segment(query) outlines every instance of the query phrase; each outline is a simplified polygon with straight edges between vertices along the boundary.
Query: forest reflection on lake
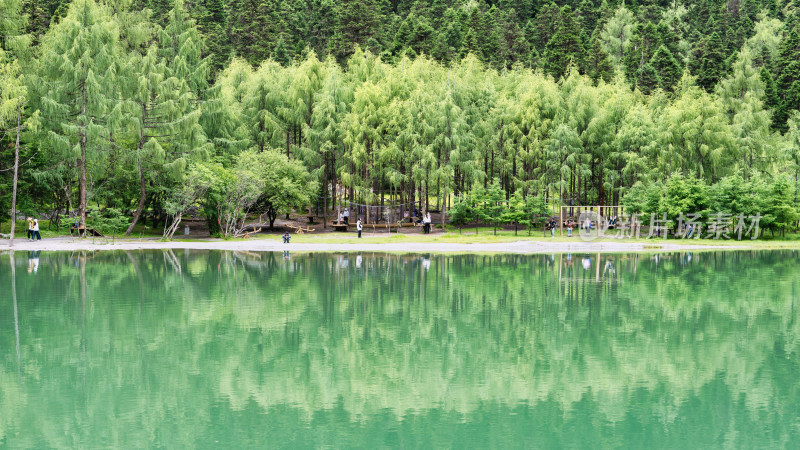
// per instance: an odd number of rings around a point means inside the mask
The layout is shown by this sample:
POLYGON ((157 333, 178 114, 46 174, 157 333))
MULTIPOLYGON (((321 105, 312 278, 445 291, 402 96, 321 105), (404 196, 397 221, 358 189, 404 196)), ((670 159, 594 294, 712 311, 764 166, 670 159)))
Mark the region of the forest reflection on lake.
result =
POLYGON ((372 447, 683 447, 784 447, 800 440, 800 404, 798 396, 800 265, 795 251, 650 254, 460 255, 311 254, 168 250, 55 253, 16 252, 0 254, 0 282, 4 293, 0 311, 0 444, 12 447, 372 447))

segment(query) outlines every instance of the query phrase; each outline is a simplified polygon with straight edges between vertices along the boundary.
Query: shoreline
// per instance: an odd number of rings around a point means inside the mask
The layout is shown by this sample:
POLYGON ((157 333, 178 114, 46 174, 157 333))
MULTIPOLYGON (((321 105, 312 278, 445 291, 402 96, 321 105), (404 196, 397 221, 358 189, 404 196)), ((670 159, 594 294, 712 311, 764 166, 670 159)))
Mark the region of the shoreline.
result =
POLYGON ((279 241, 258 239, 252 240, 233 240, 163 241, 155 239, 118 240, 114 242, 93 242, 89 239, 52 238, 39 241, 15 240, 14 246, 10 247, 7 241, 0 241, 0 252, 5 253, 11 251, 86 251, 184 249, 207 250, 299 252, 373 252, 396 253, 496 253, 519 254, 564 253, 619 253, 729 250, 759 250, 756 246, 677 244, 662 242, 645 243, 631 242, 552 242, 522 239, 514 242, 480 243, 411 242, 395 243, 295 243, 285 244, 279 241))

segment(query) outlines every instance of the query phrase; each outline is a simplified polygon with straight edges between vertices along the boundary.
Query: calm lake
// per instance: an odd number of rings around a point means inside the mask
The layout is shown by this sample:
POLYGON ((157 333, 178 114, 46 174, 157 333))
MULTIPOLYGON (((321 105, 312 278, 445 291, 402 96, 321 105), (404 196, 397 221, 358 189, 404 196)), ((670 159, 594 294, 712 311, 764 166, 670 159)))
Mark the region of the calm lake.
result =
POLYGON ((14 252, 15 284, 8 252, 0 255, 0 446, 35 448, 159 447, 256 448, 420 448, 645 448, 790 447, 800 441, 800 254, 794 251, 594 255, 475 255, 291 254, 175 250, 55 253, 14 252))

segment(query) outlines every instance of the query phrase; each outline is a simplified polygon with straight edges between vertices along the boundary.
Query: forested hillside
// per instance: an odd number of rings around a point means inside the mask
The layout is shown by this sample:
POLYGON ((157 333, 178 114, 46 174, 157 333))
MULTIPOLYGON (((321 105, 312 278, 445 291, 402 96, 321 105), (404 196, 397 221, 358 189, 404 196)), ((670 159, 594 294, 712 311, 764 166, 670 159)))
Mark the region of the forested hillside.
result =
POLYGON ((3 58, 0 124, 6 131, 0 168, 0 207, 9 211, 15 149, 19 149, 20 179, 19 209, 32 213, 115 208, 136 220, 148 211, 159 217, 175 216, 177 205, 198 203, 222 231, 248 211, 268 212, 272 221, 279 212, 342 196, 361 203, 386 204, 413 201, 449 205, 453 196, 496 181, 509 199, 515 193, 543 198, 550 204, 618 204, 632 191, 637 200, 676 177, 699 181, 712 192, 721 183, 750 183, 796 208, 800 152, 800 10, 796 1, 542 2, 533 0, 478 2, 343 0, 209 0, 205 2, 1 0, 3 58))

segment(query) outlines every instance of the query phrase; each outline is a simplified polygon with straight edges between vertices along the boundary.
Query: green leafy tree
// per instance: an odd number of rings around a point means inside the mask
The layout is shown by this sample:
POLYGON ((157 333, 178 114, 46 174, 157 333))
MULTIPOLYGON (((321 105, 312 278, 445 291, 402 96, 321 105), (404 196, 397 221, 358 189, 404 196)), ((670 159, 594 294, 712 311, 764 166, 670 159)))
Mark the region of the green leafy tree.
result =
POLYGON ((247 152, 241 154, 237 163, 240 167, 250 167, 256 170, 261 181, 261 189, 256 207, 262 210, 268 217, 270 229, 274 229, 274 223, 279 213, 287 212, 293 208, 299 208, 308 206, 312 195, 317 192, 317 186, 304 166, 298 160, 291 160, 277 150, 267 150, 259 153, 247 152))
POLYGON ((787 177, 779 176, 774 178, 768 187, 765 199, 763 203, 764 207, 763 228, 770 230, 773 235, 777 230, 781 236, 785 236, 785 231, 798 219, 798 213, 793 201, 793 191, 787 177))
POLYGON ((528 211, 526 202, 522 194, 521 190, 518 190, 508 199, 507 206, 501 214, 501 222, 505 224, 510 224, 514 226, 515 235, 517 234, 518 226, 531 218, 531 216, 528 211))
MULTIPOLYGON (((23 83, 18 62, 14 59, 10 59, 4 51, 0 49, 0 129, 11 131, 7 134, 13 142, 8 146, 13 148, 13 156, 11 198, 9 204, 11 213, 9 245, 13 246, 17 213, 17 202, 20 165, 20 152, 24 150, 22 138, 25 131, 35 129, 38 123, 38 111, 31 113, 29 107, 28 89, 23 83)), ((0 204, 5 206, 6 202, 0 200, 0 204)))
POLYGON ((495 177, 486 189, 479 191, 482 195, 479 202, 478 215, 483 221, 492 225, 494 234, 496 235, 497 228, 503 221, 503 213, 506 208, 505 202, 506 198, 505 192, 500 182, 499 178, 495 177))
POLYGON ((635 29, 635 19, 633 13, 623 5, 616 10, 613 17, 606 23, 600 36, 604 49, 611 59, 613 63, 617 68, 621 68, 623 57, 631 42, 635 29))
POLYGON ((669 220, 671 220, 673 225, 677 224, 677 220, 680 215, 697 214, 707 215, 710 202, 708 190, 708 186, 702 180, 694 178, 685 178, 678 174, 673 174, 665 184, 663 194, 659 206, 659 213, 666 213, 669 220))
POLYGON ((77 170, 79 223, 83 227, 86 222, 88 165, 109 147, 110 133, 107 124, 120 123, 121 105, 118 101, 115 75, 119 67, 119 30, 107 7, 90 0, 76 0, 71 3, 67 15, 44 36, 38 67, 37 91, 41 98, 41 109, 51 147, 56 153, 57 158, 74 159, 77 170))
POLYGON ((468 192, 464 192, 454 197, 453 204, 449 211, 450 218, 450 222, 458 227, 460 234, 462 231, 462 226, 474 220, 474 212, 472 200, 468 192))
POLYGON ((104 235, 112 234, 112 240, 115 240, 117 234, 122 233, 126 228, 130 222, 130 218, 120 210, 115 208, 106 208, 102 209, 96 208, 91 208, 88 213, 89 219, 88 225, 95 230, 104 235))

